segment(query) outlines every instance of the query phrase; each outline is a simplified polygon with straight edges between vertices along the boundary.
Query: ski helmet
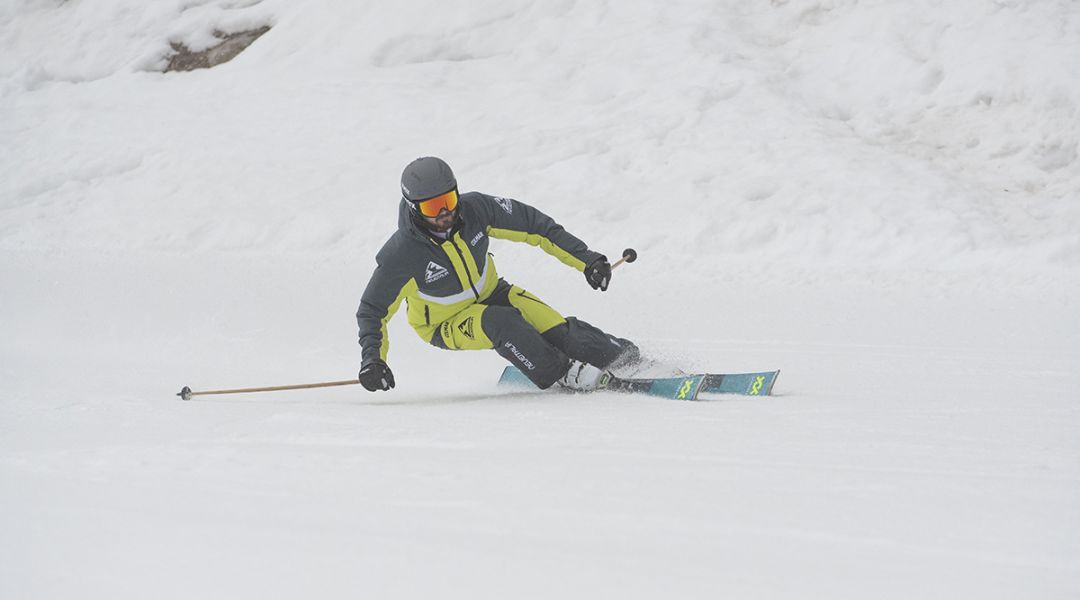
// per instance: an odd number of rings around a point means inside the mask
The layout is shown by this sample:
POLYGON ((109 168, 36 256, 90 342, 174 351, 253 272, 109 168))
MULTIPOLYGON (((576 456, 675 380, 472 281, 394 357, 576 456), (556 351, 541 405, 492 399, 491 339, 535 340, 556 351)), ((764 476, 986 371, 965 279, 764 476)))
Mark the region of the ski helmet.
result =
POLYGON ((413 161, 406 166, 401 176, 401 189, 403 198, 413 204, 444 194, 457 188, 456 178, 448 164, 444 161, 436 157, 422 157, 413 161))

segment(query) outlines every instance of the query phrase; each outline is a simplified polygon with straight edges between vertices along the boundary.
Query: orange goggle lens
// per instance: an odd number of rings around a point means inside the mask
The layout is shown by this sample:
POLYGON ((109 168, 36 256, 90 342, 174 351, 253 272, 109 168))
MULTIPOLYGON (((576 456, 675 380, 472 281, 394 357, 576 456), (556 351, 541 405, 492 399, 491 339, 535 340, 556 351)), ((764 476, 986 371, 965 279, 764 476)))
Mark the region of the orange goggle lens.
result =
POLYGON ((452 213, 456 209, 458 198, 457 190, 452 190, 446 193, 418 203, 418 208, 422 215, 429 217, 437 217, 443 208, 452 213))

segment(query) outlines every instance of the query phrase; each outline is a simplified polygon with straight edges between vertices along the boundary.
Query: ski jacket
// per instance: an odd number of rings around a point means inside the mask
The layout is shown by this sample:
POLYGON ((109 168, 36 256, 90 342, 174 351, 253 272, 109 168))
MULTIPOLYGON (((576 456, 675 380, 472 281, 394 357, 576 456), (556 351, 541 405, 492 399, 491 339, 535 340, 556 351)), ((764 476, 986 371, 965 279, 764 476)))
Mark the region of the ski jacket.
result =
POLYGON ((587 245, 539 210, 516 200, 471 192, 460 195, 458 205, 458 221, 446 240, 435 239, 415 223, 404 198, 400 203, 398 229, 386 242, 376 256, 377 265, 366 287, 356 316, 364 366, 378 359, 386 363, 388 351, 387 324, 404 300, 407 305, 407 321, 422 339, 430 343, 441 323, 465 308, 489 298, 499 279, 492 255, 488 254, 489 238, 499 238, 537 246, 579 272, 602 255, 589 249, 587 245))

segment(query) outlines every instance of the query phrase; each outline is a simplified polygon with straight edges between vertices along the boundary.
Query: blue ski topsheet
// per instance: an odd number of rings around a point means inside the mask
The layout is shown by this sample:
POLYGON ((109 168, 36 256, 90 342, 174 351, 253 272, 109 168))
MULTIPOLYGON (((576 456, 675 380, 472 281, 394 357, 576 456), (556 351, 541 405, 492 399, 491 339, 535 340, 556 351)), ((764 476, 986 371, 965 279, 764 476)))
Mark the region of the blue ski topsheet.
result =
POLYGON ((761 396, 770 395, 774 384, 779 374, 779 370, 766 372, 733 374, 706 374, 704 384, 701 393, 718 394, 735 394, 755 396, 761 396))
POLYGON ((635 379, 620 379, 612 376, 603 387, 603 389, 623 392, 638 393, 679 400, 696 400, 704 382, 705 377, 701 375, 684 375, 679 377, 665 378, 635 379))

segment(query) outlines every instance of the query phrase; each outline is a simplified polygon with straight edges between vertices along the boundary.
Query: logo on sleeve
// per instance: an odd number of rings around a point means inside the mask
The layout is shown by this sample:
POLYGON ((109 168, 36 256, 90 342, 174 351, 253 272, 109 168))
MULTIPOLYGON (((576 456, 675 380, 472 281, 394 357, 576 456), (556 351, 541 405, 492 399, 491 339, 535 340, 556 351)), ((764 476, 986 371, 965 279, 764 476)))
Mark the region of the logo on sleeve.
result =
POLYGON ((449 275, 449 271, 445 268, 432 261, 427 264, 425 282, 431 283, 449 275))
POLYGON ((508 214, 512 214, 513 210, 513 203, 512 199, 508 198, 500 197, 494 197, 495 202, 499 204, 508 214))
POLYGON ((482 232, 479 232, 474 236, 470 242, 470 246, 475 247, 479 241, 483 238, 484 234, 483 230, 482 232))

